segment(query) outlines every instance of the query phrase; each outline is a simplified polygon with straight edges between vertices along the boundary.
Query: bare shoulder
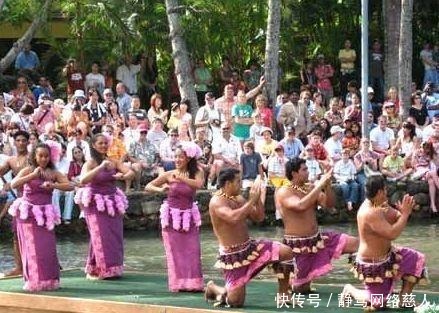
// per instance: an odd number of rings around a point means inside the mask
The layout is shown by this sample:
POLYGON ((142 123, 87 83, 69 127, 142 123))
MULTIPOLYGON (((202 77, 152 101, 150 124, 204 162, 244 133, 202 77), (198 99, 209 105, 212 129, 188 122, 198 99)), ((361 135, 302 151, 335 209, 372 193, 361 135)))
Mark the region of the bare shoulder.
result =
POLYGON ((291 196, 292 194, 290 188, 286 187, 287 186, 284 186, 277 188, 275 192, 276 196, 280 197, 291 196))
POLYGON ((210 200, 209 203, 209 210, 213 210, 217 209, 217 208, 225 205, 225 200, 224 198, 214 194, 210 200))

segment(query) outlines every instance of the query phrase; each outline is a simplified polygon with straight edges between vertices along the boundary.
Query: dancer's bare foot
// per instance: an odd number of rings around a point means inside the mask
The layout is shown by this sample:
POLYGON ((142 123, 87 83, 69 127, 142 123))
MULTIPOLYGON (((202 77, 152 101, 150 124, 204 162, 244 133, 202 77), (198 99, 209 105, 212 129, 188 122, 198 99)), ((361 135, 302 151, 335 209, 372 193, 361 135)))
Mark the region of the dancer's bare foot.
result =
POLYGON ((101 279, 97 276, 90 274, 87 273, 86 275, 86 279, 89 280, 93 281, 98 280, 99 280, 101 279))

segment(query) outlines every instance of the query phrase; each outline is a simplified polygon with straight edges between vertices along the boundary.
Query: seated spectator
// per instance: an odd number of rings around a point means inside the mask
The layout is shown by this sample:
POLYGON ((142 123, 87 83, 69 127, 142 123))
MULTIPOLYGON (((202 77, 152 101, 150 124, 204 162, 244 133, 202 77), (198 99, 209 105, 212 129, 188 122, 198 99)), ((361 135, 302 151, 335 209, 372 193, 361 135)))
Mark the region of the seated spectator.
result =
POLYGON ((346 202, 348 211, 352 211, 355 204, 357 204, 359 200, 359 186, 355 179, 355 176, 357 171, 353 161, 349 158, 350 152, 348 149, 343 149, 340 160, 336 161, 334 167, 334 176, 343 193, 343 197, 346 202))
POLYGON ((83 152, 80 147, 75 146, 70 153, 73 157, 73 160, 70 161, 69 167, 67 175, 68 179, 75 185, 75 190, 67 192, 65 196, 65 203, 63 212, 62 217, 64 224, 70 224, 72 217, 72 213, 74 204, 73 202, 75 193, 79 187, 81 187, 79 180, 80 175, 82 170, 82 168, 85 162, 85 157, 83 152))
POLYGON ((259 153, 256 153, 255 151, 253 142, 248 141, 243 144, 244 149, 244 153, 240 154, 240 162, 242 177, 242 188, 250 188, 258 175, 263 176, 262 163, 262 159, 259 153))
POLYGON ((384 158, 381 171, 384 176, 390 181, 394 182, 404 180, 409 176, 412 171, 412 168, 407 168, 403 158, 398 154, 398 147, 395 146, 390 149, 390 154, 384 158))
POLYGON ((107 123, 110 124, 114 125, 119 124, 125 124, 125 117, 121 114, 119 110, 119 106, 117 102, 113 101, 112 101, 108 104, 107 117, 107 123))
POLYGON ((331 133, 331 138, 330 138, 325 142, 324 146, 326 151, 327 151, 329 159, 332 164, 334 164, 339 160, 340 160, 342 156, 341 155, 343 149, 342 144, 342 134, 344 130, 339 126, 332 126, 330 131, 331 133))
POLYGON ((96 89, 92 88, 88 90, 89 100, 83 107, 84 111, 88 112, 88 117, 90 121, 91 128, 92 134, 96 134, 102 131, 102 126, 106 124, 107 118, 107 112, 105 106, 101 103, 99 101, 100 98, 99 93, 96 89))
POLYGON ((314 154, 314 150, 309 144, 305 149, 304 153, 304 157, 306 161, 306 165, 308 169, 308 179, 310 183, 314 183, 315 181, 319 180, 321 175, 323 172, 319 162, 316 159, 314 154))
POLYGON ((45 142, 48 140, 51 140, 57 142, 61 144, 64 144, 64 138, 55 132, 55 128, 53 123, 49 123, 45 125, 44 132, 39 136, 39 140, 44 143, 45 142))
POLYGON ((159 152, 155 145, 154 145, 147 140, 147 136, 148 130, 144 125, 139 126, 140 137, 139 141, 132 143, 129 149, 129 159, 132 164, 132 168, 136 174, 134 184, 136 190, 140 190, 141 186, 141 178, 143 175, 147 176, 149 181, 155 178, 158 174, 160 161, 159 156, 159 152))
POLYGON ((257 112, 254 112, 252 116, 254 121, 253 125, 250 126, 250 140, 254 141, 255 151, 260 151, 260 148, 264 140, 264 138, 262 134, 262 132, 265 128, 263 124, 261 115, 257 112))
POLYGON ((272 128, 273 118, 273 114, 272 110, 268 106, 267 108, 268 100, 264 95, 261 94, 256 97, 255 102, 255 112, 259 113, 261 116, 263 124, 265 127, 272 128))
POLYGON ((269 128, 265 128, 262 132, 263 139, 264 139, 259 148, 259 152, 257 149, 256 151, 262 154, 263 160, 265 160, 269 157, 274 154, 274 150, 276 147, 278 143, 276 140, 272 139, 273 133, 273 131, 269 128))
POLYGON ((69 117, 67 121, 67 132, 69 133, 73 133, 77 129, 77 125, 81 122, 85 123, 86 126, 87 124, 87 129, 85 133, 86 134, 88 134, 89 129, 88 125, 90 125, 89 115, 86 111, 82 109, 81 105, 77 102, 72 109, 71 115, 69 117))
POLYGON ((149 109, 147 114, 148 118, 150 124, 152 124, 155 119, 158 118, 162 120, 163 125, 165 125, 168 119, 168 115, 169 111, 167 110, 163 110, 162 107, 162 98, 160 94, 154 93, 156 94, 153 94, 150 100, 150 109, 149 109))
POLYGON ((24 104, 21 108, 19 112, 14 114, 11 118, 10 124, 16 124, 22 130, 29 132, 31 131, 32 117, 34 110, 33 106, 29 104, 24 104))
POLYGON ((38 133, 42 133, 45 129, 45 125, 49 123, 52 124, 55 122, 55 115, 53 111, 52 104, 53 106, 53 100, 46 94, 41 94, 38 100, 38 108, 35 109, 31 119, 34 123, 38 132, 38 133))
POLYGON ((130 147, 130 146, 133 142, 137 142, 139 140, 140 136, 138 128, 138 122, 137 117, 133 114, 129 114, 128 117, 128 127, 124 129, 122 133, 124 138, 123 137, 125 147, 130 147))
POLYGON ((147 126, 149 125, 147 117, 147 113, 146 110, 140 108, 141 104, 141 102, 139 96, 135 95, 133 95, 131 99, 131 107, 128 112, 128 114, 134 114, 140 124, 144 124, 147 126))
POLYGON ((383 104, 384 111, 382 115, 387 116, 387 127, 388 127, 393 130, 395 134, 397 134, 401 126, 401 119, 399 115, 397 113, 395 104, 392 102, 388 101, 383 104))
POLYGON ((325 119, 328 120, 329 124, 332 126, 334 126, 342 124, 344 116, 342 109, 341 109, 339 104, 339 100, 336 96, 330 100, 329 106, 329 110, 324 114, 325 119))
POLYGON ((231 125, 226 123, 221 126, 222 136, 219 138, 214 140, 212 144, 212 152, 214 156, 214 161, 209 178, 208 188, 213 188, 213 182, 223 167, 228 167, 239 168, 239 159, 242 152, 241 145, 239 141, 235 136, 231 135, 231 125))
POLYGON ((414 148, 414 139, 416 135, 415 131, 415 127, 413 124, 406 122, 405 121, 402 125, 402 129, 401 130, 402 132, 398 137, 396 141, 395 145, 399 150, 399 154, 403 157, 407 156, 411 154, 414 148))
MULTIPOLYGON (((314 156, 316 159, 324 169, 328 169, 330 164, 330 161, 328 157, 328 153, 323 143, 322 142, 321 132, 318 130, 314 130, 311 135, 310 138, 309 147, 313 148, 314 154, 314 156)), ((300 156, 303 157, 305 156, 300 156)))
POLYGON ((365 196, 365 185, 367 177, 378 171, 378 163, 379 155, 371 150, 370 140, 367 138, 361 138, 360 149, 355 155, 353 159, 357 172, 356 176, 356 180, 359 185, 359 203, 363 203, 365 196))
POLYGON ((284 154, 284 149, 282 145, 278 144, 277 145, 274 150, 274 154, 269 157, 267 162, 268 182, 276 188, 284 186, 288 184, 289 182, 286 177, 285 169, 285 165, 288 161, 284 154))
POLYGON ((295 128, 292 126, 286 126, 285 129, 285 138, 284 138, 278 143, 283 146, 286 158, 289 159, 295 158, 299 156, 304 149, 304 147, 301 140, 297 139, 295 136, 295 128))
POLYGON ((168 137, 160 144, 159 151, 160 156, 161 164, 164 169, 164 171, 169 171, 175 169, 175 151, 179 143, 178 136, 178 130, 176 129, 170 129, 168 132, 168 137))
POLYGON ((194 142, 202 149, 204 148, 207 143, 211 143, 207 140, 206 135, 206 133, 205 128, 197 128, 195 131, 195 135, 194 142))
POLYGON ((38 81, 40 85, 36 85, 33 89, 34 98, 37 99, 39 99, 41 94, 45 94, 48 95, 49 98, 53 98, 54 96, 54 91, 50 83, 49 79, 45 76, 40 76, 38 81))
POLYGON ((345 112, 345 119, 349 119, 356 122, 360 123, 361 121, 361 114, 362 110, 361 106, 360 97, 358 93, 353 93, 351 97, 352 102, 353 103, 346 107, 345 112))
POLYGON ((66 153, 67 159, 70 161, 74 161, 72 153, 74 147, 77 147, 81 149, 83 154, 84 154, 85 160, 90 160, 91 157, 90 152, 90 147, 88 142, 84 139, 83 135, 83 131, 79 128, 77 128, 77 129, 69 133, 69 141, 67 145, 66 153))
POLYGON ((210 143, 206 142, 202 148, 202 155, 199 160, 198 158, 199 165, 203 170, 205 174, 205 181, 204 185, 206 185, 207 184, 211 169, 214 160, 212 152, 212 147, 210 143))
POLYGON ((194 136, 192 132, 192 129, 189 123, 185 121, 182 121, 179 125, 178 129, 179 137, 179 141, 182 142, 190 142, 193 140, 194 136))
POLYGON ((380 156, 380 159, 384 159, 385 156, 389 155, 390 147, 394 145, 395 139, 395 135, 392 129, 387 127, 387 116, 382 115, 378 119, 378 127, 375 127, 370 133, 370 138, 372 145, 373 151, 377 152, 380 156))
POLYGON ((358 152, 359 148, 359 138, 354 136, 353 133, 352 129, 345 129, 344 136, 342 140, 342 145, 343 149, 347 149, 349 150, 351 154, 350 156, 351 158, 358 152))
POLYGON ((161 142, 162 142, 167 138, 167 134, 166 133, 163 129, 164 123, 163 125, 163 120, 159 118, 156 118, 152 123, 152 127, 148 132, 147 136, 147 140, 152 144, 154 144, 159 150, 160 146, 161 142))
POLYGON ((8 106, 14 110, 14 112, 19 112, 24 105, 28 104, 35 108, 36 106, 36 100, 32 92, 29 87, 27 78, 24 76, 17 76, 17 88, 9 92, 12 97, 12 99, 8 101, 8 106))
POLYGON ((428 114, 427 107, 422 104, 421 100, 421 94, 419 93, 414 93, 411 97, 411 106, 409 110, 409 116, 413 117, 415 120, 415 126, 420 128, 423 129, 428 125, 430 120, 428 114))
POLYGON ((325 118, 323 118, 319 120, 317 129, 320 130, 322 137, 323 141, 325 141, 331 137, 330 131, 330 127, 331 127, 328 120, 325 118))

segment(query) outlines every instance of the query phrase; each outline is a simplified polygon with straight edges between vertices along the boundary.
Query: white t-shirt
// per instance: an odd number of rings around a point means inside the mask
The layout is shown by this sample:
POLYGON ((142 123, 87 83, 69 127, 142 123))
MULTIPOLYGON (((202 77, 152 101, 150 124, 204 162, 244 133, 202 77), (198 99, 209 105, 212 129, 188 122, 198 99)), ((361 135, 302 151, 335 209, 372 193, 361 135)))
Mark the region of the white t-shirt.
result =
POLYGON ((376 127, 370 131, 370 138, 371 142, 373 142, 380 148, 385 150, 390 148, 390 142, 396 138, 392 129, 386 127, 386 128, 383 132, 380 127, 376 127))
POLYGON ((90 73, 86 75, 85 85, 85 89, 87 90, 90 88, 96 88, 102 96, 103 91, 105 87, 105 79, 103 75, 99 73, 95 74, 94 73, 90 73))
POLYGON ((133 94, 137 93, 137 75, 140 71, 140 64, 138 65, 130 64, 129 67, 125 64, 123 64, 117 68, 116 77, 117 80, 122 82, 127 88, 127 92, 131 94, 133 94))
POLYGON ((336 141, 331 137, 325 142, 324 146, 327 152, 328 152, 328 156, 335 161, 340 159, 342 150, 343 149, 341 140, 336 141))

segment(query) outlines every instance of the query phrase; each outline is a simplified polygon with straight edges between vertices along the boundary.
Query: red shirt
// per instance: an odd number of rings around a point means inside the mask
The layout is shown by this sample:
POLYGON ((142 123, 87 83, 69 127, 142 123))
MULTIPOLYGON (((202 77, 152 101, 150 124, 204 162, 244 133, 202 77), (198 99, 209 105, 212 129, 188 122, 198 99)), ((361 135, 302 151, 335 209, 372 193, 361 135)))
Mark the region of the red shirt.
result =
POLYGON ((75 71, 68 71, 67 74, 67 83, 68 81, 67 92, 69 94, 73 94, 75 90, 84 90, 85 74, 77 71, 78 70, 73 70, 75 71))

